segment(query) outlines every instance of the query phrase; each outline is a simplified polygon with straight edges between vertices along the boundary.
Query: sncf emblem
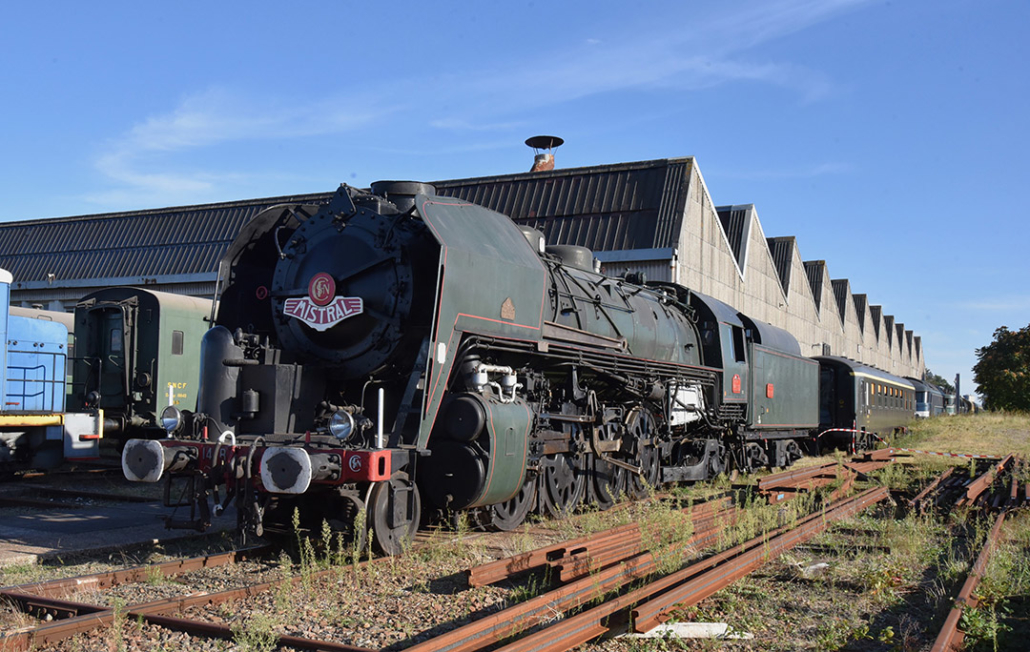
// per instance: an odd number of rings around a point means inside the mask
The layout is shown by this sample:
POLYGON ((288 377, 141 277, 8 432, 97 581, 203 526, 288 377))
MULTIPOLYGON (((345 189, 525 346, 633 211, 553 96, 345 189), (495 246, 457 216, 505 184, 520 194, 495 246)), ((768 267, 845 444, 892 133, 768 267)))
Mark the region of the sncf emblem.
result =
POLYGON ((319 305, 307 296, 300 298, 287 298, 284 303, 284 313, 288 316, 298 319, 318 331, 324 331, 344 320, 363 312, 363 299, 359 297, 337 297, 324 305, 319 305))
POLYGON ((318 306, 325 306, 332 302, 336 293, 336 286, 335 281, 330 274, 323 272, 313 276, 309 283, 308 294, 312 302, 318 306))

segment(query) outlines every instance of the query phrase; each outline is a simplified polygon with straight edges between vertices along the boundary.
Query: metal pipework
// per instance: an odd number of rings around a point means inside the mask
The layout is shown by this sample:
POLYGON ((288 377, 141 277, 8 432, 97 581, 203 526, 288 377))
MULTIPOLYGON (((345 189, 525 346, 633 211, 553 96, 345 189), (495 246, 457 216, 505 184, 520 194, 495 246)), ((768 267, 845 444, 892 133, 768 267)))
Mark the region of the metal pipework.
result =
POLYGON ((485 364, 478 364, 472 374, 472 384, 479 393, 487 386, 493 387, 502 403, 510 403, 515 400, 517 390, 524 386, 517 382, 517 375, 511 367, 485 364), (499 382, 489 380, 489 374, 504 374, 499 382), (507 389, 508 395, 504 395, 507 389))

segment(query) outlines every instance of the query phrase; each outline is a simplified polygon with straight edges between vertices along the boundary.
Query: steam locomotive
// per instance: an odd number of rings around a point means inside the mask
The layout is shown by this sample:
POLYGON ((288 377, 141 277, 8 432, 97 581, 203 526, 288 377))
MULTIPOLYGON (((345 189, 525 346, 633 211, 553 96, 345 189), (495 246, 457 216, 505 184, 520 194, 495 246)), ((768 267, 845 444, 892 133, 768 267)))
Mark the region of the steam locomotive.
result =
MULTIPOLYGON (((217 319, 202 341, 200 389, 195 413, 170 406, 161 415, 168 439, 128 441, 121 462, 129 480, 178 482, 182 498, 169 503, 190 507, 190 517, 168 525, 202 528, 216 511, 235 503, 241 533, 265 534, 288 526, 296 508, 305 526, 316 527, 324 520, 343 533, 371 531, 375 547, 389 555, 402 551, 426 514, 466 514, 488 528, 513 530, 533 511, 562 516, 587 501, 606 509, 621 495, 640 497, 661 483, 705 480, 731 467, 744 470, 790 465, 828 418, 847 420, 844 398, 820 405, 820 362, 803 356, 797 341, 784 330, 749 318, 726 304, 673 283, 647 284, 641 277, 613 278, 601 274, 589 249, 546 245, 542 234, 483 207, 435 193, 433 186, 412 182, 378 182, 368 192, 342 185, 327 205, 284 205, 265 210, 244 227, 220 263, 217 319)), ((853 387, 851 428, 865 403, 853 387)), ((843 397, 846 373, 831 374, 843 397)))

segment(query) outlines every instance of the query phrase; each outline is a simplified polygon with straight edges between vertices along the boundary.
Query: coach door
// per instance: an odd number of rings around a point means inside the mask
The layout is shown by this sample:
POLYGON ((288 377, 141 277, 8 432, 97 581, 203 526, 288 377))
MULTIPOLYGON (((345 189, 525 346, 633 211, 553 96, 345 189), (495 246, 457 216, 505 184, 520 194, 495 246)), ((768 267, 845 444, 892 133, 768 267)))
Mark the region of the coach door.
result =
POLYGON ((97 375, 97 388, 101 396, 100 408, 113 410, 124 410, 129 402, 134 357, 136 344, 134 334, 136 307, 128 302, 98 304, 89 314, 97 337, 94 341, 94 371, 97 375))
POLYGON ((819 421, 822 426, 827 427, 837 422, 836 415, 837 389, 836 376, 835 370, 832 367, 825 365, 820 365, 820 395, 819 404, 820 408, 819 421))

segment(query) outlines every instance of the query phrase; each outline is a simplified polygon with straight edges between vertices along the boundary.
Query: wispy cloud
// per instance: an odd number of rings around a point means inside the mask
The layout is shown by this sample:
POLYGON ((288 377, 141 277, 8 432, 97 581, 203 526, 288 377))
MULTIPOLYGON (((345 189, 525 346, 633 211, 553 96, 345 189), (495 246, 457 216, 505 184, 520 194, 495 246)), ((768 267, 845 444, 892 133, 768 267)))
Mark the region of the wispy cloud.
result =
POLYGON ((565 102, 590 96, 631 89, 668 89, 695 90, 741 81, 773 85, 795 91, 803 102, 815 101, 833 93, 835 85, 824 73, 791 63, 748 58, 748 50, 807 28, 860 5, 870 0, 786 0, 778 2, 758 2, 697 21, 695 16, 666 16, 666 29, 656 28, 652 20, 633 28, 628 26, 619 39, 610 41, 592 38, 573 46, 560 47, 505 67, 491 66, 489 71, 465 71, 452 77, 468 95, 461 116, 435 120, 434 124, 453 120, 478 121, 482 115, 503 106, 508 112, 565 102))
MULTIPOLYGON (((471 58, 445 75, 367 83, 358 94, 352 89, 314 101, 296 102, 296 94, 212 88, 186 97, 166 112, 145 118, 108 143, 95 161, 95 168, 115 186, 86 198, 103 204, 146 205, 206 200, 205 194, 220 186, 254 176, 221 168, 210 155, 205 166, 185 166, 181 160, 197 161, 197 151, 219 153, 226 145, 343 134, 385 124, 426 125, 437 130, 468 134, 479 141, 462 143, 465 150, 494 142, 510 142, 510 133, 527 128, 521 117, 529 110, 634 89, 657 93, 691 91, 737 82, 771 85, 792 90, 801 102, 816 101, 836 91, 834 82, 821 72, 786 61, 773 61, 754 52, 759 45, 801 31, 870 0, 759 0, 727 10, 720 3, 714 15, 702 16, 690 8, 658 10, 669 13, 656 29, 654 15, 642 17, 637 25, 619 25, 617 34, 599 33, 527 57, 471 58), (418 98, 385 105, 383 98, 398 97, 397 88, 404 88, 404 98, 418 98)), ((798 178, 847 172, 847 166, 830 162, 807 169, 754 172, 756 178, 798 178)))
POLYGON ((169 113, 149 117, 109 143, 95 161, 95 168, 119 187, 87 195, 87 201, 111 205, 138 205, 142 199, 150 203, 193 201, 217 185, 241 181, 245 174, 192 168, 180 169, 173 162, 175 153, 193 151, 232 142, 246 142, 336 134, 358 129, 386 116, 394 109, 352 98, 349 102, 334 97, 332 101, 295 103, 277 107, 274 100, 257 101, 243 93, 235 93, 225 89, 210 89, 187 97, 169 113))

